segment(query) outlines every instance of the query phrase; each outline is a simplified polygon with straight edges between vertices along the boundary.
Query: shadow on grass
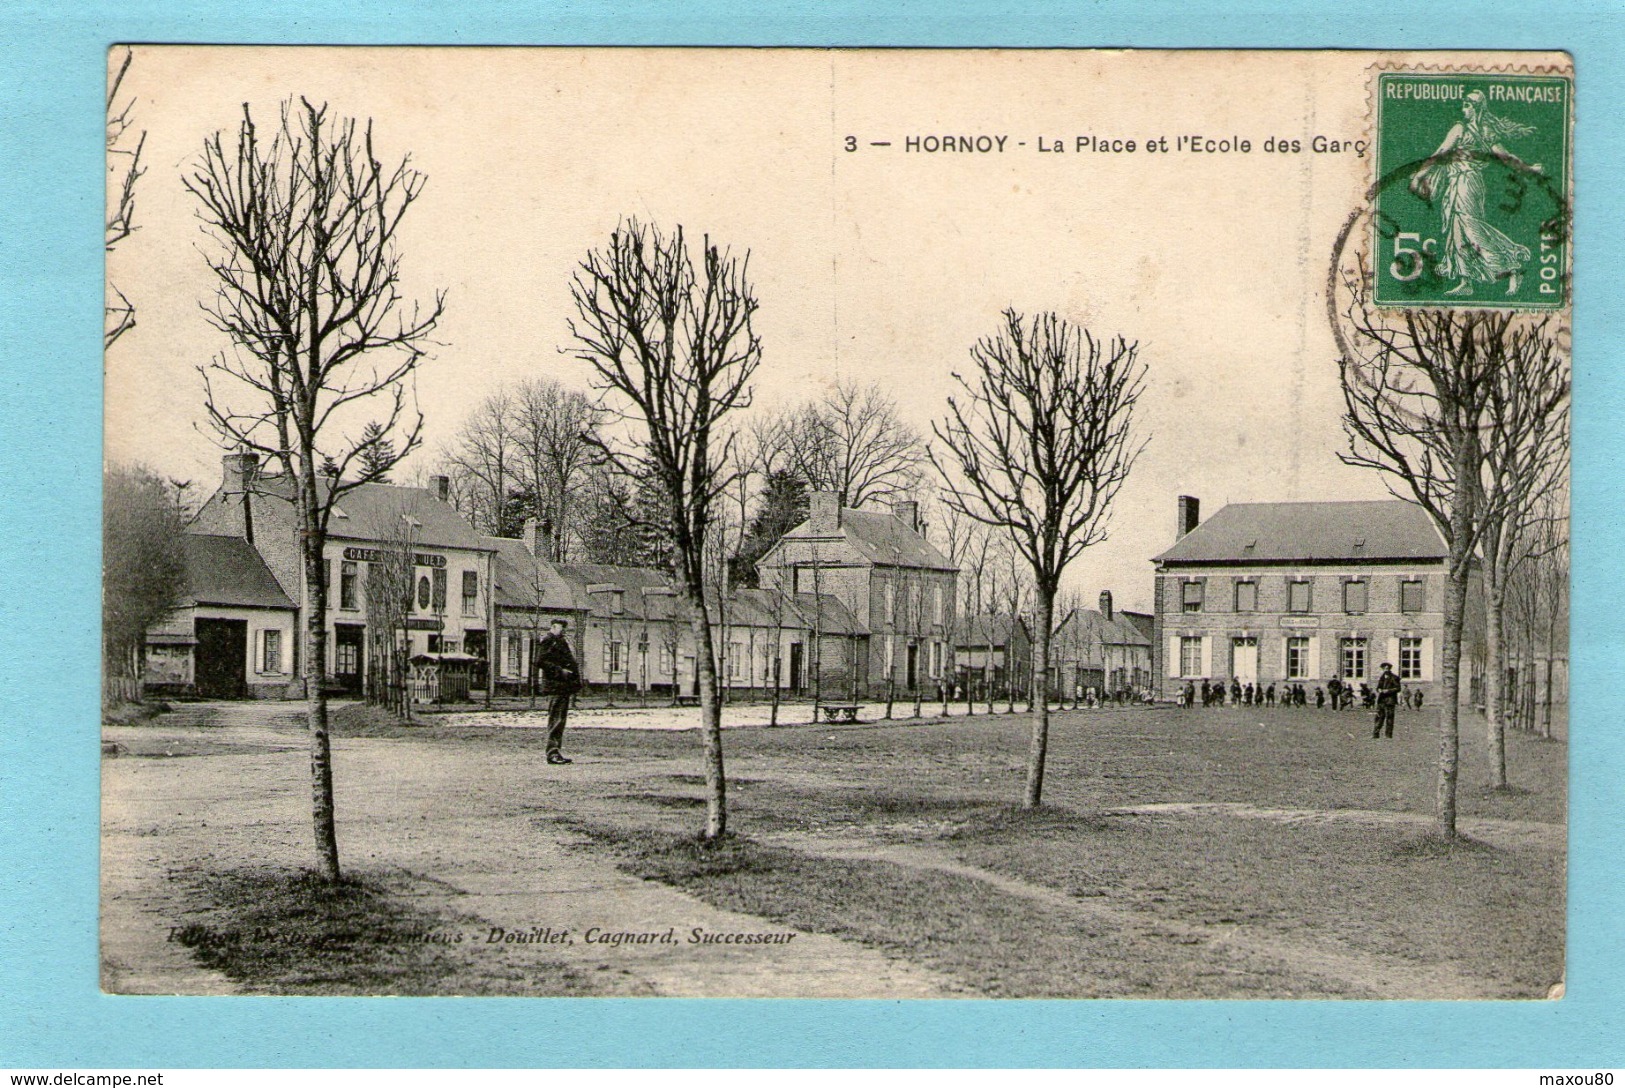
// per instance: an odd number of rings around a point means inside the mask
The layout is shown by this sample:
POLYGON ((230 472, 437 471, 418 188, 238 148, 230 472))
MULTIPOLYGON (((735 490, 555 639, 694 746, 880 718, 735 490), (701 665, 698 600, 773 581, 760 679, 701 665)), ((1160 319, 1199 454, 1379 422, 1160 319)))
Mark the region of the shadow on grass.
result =
POLYGON ((332 882, 309 870, 253 868, 182 875, 193 887, 204 919, 176 929, 171 935, 203 966, 219 971, 253 993, 339 995, 526 994, 590 995, 599 992, 588 977, 560 963, 519 959, 508 946, 485 949, 486 922, 472 916, 429 907, 426 900, 454 893, 446 885, 400 870, 364 872, 332 882))

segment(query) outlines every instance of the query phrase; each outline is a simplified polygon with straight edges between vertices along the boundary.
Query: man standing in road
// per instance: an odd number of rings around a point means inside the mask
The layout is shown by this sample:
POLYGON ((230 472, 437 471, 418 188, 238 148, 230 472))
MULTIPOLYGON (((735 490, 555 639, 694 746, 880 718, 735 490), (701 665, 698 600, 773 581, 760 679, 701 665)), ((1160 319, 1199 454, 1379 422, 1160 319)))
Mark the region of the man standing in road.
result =
POLYGON ((1373 739, 1383 735, 1385 731, 1388 738, 1392 738, 1397 707, 1401 685, 1399 678, 1392 670, 1391 662, 1383 662, 1380 667, 1382 671, 1377 683, 1376 692, 1376 713, 1373 739))
POLYGON ((579 669, 565 633, 567 622, 561 618, 552 621, 547 635, 538 643, 537 652, 538 661, 550 700, 548 712, 549 727, 546 744, 546 759, 549 764, 568 764, 573 762, 562 754, 561 746, 571 699, 581 686, 579 669))

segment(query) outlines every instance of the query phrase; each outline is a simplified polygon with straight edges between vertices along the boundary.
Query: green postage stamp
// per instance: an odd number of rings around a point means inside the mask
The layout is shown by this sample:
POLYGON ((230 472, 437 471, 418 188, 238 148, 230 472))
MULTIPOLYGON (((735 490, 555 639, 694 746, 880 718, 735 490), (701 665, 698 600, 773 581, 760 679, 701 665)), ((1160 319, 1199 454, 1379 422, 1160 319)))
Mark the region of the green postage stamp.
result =
POLYGON ((1374 298, 1379 305, 1411 307, 1483 307, 1556 310, 1566 304, 1569 280, 1572 76, 1568 74, 1385 71, 1378 74, 1376 86, 1376 175, 1373 250, 1374 298))

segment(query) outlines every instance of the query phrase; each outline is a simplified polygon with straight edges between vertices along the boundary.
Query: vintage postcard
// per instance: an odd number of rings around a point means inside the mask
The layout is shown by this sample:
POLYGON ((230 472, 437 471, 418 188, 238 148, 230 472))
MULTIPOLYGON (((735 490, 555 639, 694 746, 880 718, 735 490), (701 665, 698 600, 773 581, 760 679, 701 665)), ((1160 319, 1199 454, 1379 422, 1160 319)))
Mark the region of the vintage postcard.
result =
POLYGON ((101 985, 107 993, 879 998, 1160 998, 1555 999, 1564 992, 1567 831, 1569 394, 1575 75, 1566 54, 1267 51, 133 47, 109 51, 101 985))

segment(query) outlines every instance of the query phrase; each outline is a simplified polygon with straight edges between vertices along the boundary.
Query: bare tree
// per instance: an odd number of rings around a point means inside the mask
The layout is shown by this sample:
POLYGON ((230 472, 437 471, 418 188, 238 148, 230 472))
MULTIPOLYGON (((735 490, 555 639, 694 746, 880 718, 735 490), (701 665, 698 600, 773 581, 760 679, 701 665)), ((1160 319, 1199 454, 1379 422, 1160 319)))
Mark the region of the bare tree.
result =
POLYGON ((459 482, 460 511, 483 531, 495 536, 514 535, 506 530, 515 528, 505 516, 511 488, 517 483, 519 420, 515 398, 505 389, 486 396, 469 414, 442 456, 450 476, 459 482))
MULTIPOLYGON (((108 158, 107 213, 105 229, 105 250, 110 253, 137 229, 135 222, 135 186, 146 169, 141 160, 146 134, 144 130, 135 136, 133 148, 129 142, 134 128, 133 116, 134 98, 120 102, 122 86, 133 59, 133 52, 125 46, 116 70, 110 78, 106 101, 106 150, 108 158)), ((135 308, 125 294, 109 278, 104 306, 104 350, 136 325, 135 308)))
POLYGON ((1441 532, 1448 549, 1441 684, 1442 691, 1435 815, 1438 833, 1448 841, 1456 837, 1461 672, 1465 610, 1471 572, 1485 525, 1502 522, 1505 496, 1486 496, 1483 480, 1487 444, 1493 440, 1496 387, 1546 350, 1546 322, 1502 310, 1379 310, 1370 302, 1365 268, 1346 269, 1342 283, 1347 299, 1340 311, 1336 294, 1328 299, 1338 340, 1348 451, 1340 455, 1346 463, 1383 472, 1392 495, 1421 505, 1441 532))
POLYGON ((369 679, 368 694, 372 703, 384 705, 410 723, 411 715, 408 650, 408 635, 415 576, 415 552, 418 526, 406 502, 396 502, 377 527, 378 545, 367 562, 363 591, 367 622, 369 679))
POLYGON ((569 561, 572 540, 577 531, 574 493, 587 482, 590 472, 602 463, 593 440, 599 426, 601 413, 588 397, 551 378, 538 378, 524 382, 514 394, 514 436, 519 452, 516 468, 518 481, 532 506, 534 514, 547 529, 548 554, 544 557, 558 563, 569 561))
POLYGON ((315 835, 321 868, 329 880, 339 878, 327 712, 327 578, 324 554, 331 511, 342 496, 391 467, 376 456, 383 441, 393 442, 395 464, 419 446, 422 418, 411 405, 414 373, 444 306, 440 293, 426 309, 404 301, 400 293, 399 226, 426 181, 404 158, 391 168, 379 160, 369 123, 329 119, 327 107, 302 98, 283 102, 279 129, 263 140, 246 103, 234 141, 215 133, 184 184, 197 200, 203 228, 218 244, 208 261, 216 280, 216 295, 203 304, 212 324, 230 338, 234 347, 202 367, 207 416, 222 444, 257 451, 279 464, 294 493, 307 613, 307 681, 315 835), (370 435, 346 439, 349 425, 377 423, 370 435), (327 479, 318 470, 330 456, 340 473, 327 479), (352 465, 364 469, 345 480, 352 465))
POLYGON ((1485 675, 1484 698, 1492 788, 1503 789, 1508 785, 1502 687, 1506 671, 1504 615, 1508 581, 1518 560, 1530 553, 1522 546, 1546 516, 1541 500, 1566 485, 1569 460, 1568 414, 1570 379, 1569 361, 1547 317, 1530 321, 1516 336, 1511 367, 1488 375, 1480 511, 1482 534, 1479 549, 1482 562, 1485 615, 1485 675))
POLYGON ((766 456, 787 459, 812 490, 835 491, 841 507, 857 507, 872 500, 883 500, 908 493, 917 485, 926 456, 919 435, 898 418, 895 402, 876 385, 844 380, 837 382, 825 396, 782 419, 776 432, 769 432, 772 452, 766 456))
POLYGON ((182 518, 163 478, 141 465, 111 466, 104 473, 103 504, 103 614, 104 690, 108 702, 139 701, 146 631, 183 603, 187 585, 182 518))
POLYGON ((731 413, 749 405, 749 381, 761 360, 761 344, 752 324, 757 305, 748 278, 748 253, 740 258, 704 239, 698 253, 691 253, 681 226, 671 233, 629 219, 612 233, 607 245, 590 253, 578 268, 570 285, 577 315, 570 323, 578 357, 591 367, 595 387, 607 398, 612 418, 626 430, 625 442, 597 441, 601 453, 624 474, 659 486, 673 549, 674 582, 691 609, 707 783, 706 840, 717 840, 726 833, 726 795, 717 671, 708 606, 711 589, 705 581, 705 554, 714 503, 727 487, 730 437, 724 430, 731 413))
MULTIPOLYGON (((949 396, 947 419, 932 428, 948 453, 931 457, 946 485, 946 501, 967 516, 1001 532, 1029 567, 1035 599, 1033 675, 1039 690, 1047 673, 1055 596, 1067 566, 1089 546, 1106 539, 1113 501, 1143 446, 1133 435, 1132 412, 1143 390, 1145 370, 1135 345, 1119 337, 1105 344, 1051 312, 1029 320, 1010 309, 999 332, 978 342, 970 353, 978 371, 969 379, 954 373, 965 400, 949 396)), ((1030 808, 1040 804, 1049 724, 1048 699, 1035 700, 1024 802, 1030 808)))

